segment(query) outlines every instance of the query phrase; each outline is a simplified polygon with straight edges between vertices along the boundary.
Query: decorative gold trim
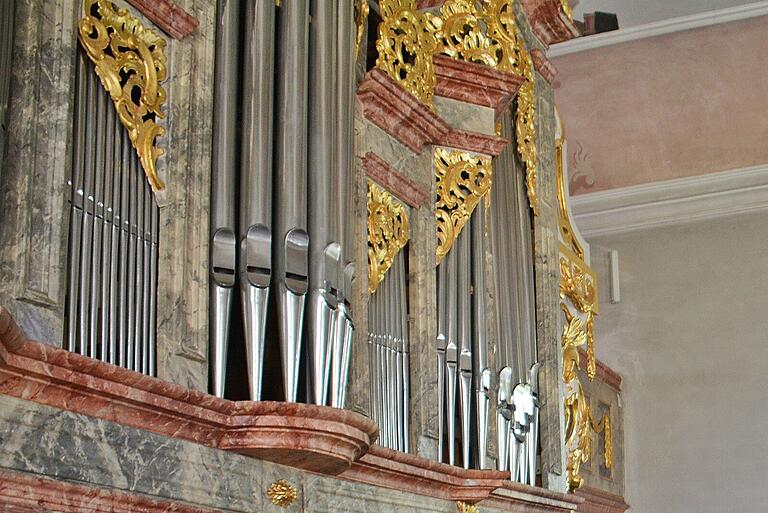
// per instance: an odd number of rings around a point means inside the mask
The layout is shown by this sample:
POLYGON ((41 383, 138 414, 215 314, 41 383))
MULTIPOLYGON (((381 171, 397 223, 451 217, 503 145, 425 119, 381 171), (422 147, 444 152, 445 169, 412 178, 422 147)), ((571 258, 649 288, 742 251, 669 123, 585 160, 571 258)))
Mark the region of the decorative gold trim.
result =
POLYGON ((435 203, 438 243, 436 256, 439 264, 448 253, 479 202, 488 193, 492 185, 492 167, 490 158, 478 156, 465 152, 437 147, 435 151, 436 202, 435 203))
POLYGON ((592 312, 599 313, 598 299, 597 278, 593 270, 580 258, 561 242, 559 242, 560 278, 560 294, 563 298, 568 297, 581 312, 586 313, 592 312))
POLYGON ((409 239, 409 223, 407 209, 403 204, 396 200, 385 190, 369 180, 368 185, 368 250, 369 278, 369 292, 373 294, 392 264, 397 253, 405 246, 409 239))
POLYGON ((163 154, 164 150, 156 146, 156 139, 165 135, 165 129, 156 123, 156 119, 164 117, 162 107, 166 100, 166 92, 160 84, 166 77, 165 40, 153 31, 146 28, 125 9, 119 9, 108 0, 83 0, 84 17, 79 21, 78 38, 92 62, 103 86, 110 94, 121 122, 128 131, 130 139, 138 154, 148 180, 154 191, 164 190, 165 186, 157 174, 156 165, 157 158, 163 154))
POLYGON ((515 130, 519 155, 526 167, 526 184, 529 203, 534 214, 538 216, 536 131, 535 125, 536 107, 535 77, 533 61, 526 47, 524 38, 516 22, 514 10, 514 0, 485 0, 478 4, 477 0, 447 0, 441 8, 439 17, 433 17, 430 24, 437 42, 435 52, 444 54, 453 58, 487 65, 499 70, 515 74, 525 79, 518 92, 515 130))
POLYGON ((562 12, 565 14, 569 21, 573 22, 573 12, 568 0, 560 0, 561 8, 562 12))
POLYGON ((478 509, 476 505, 467 503, 462 501, 456 501, 456 504, 458 513, 478 513, 478 509))
POLYGON ((566 202, 567 201, 566 182, 564 161, 565 157, 564 152, 565 137, 563 136, 555 141, 556 159, 556 175, 559 223, 561 236, 572 252, 576 254, 579 259, 584 259, 584 250, 577 238, 571 222, 566 202))
POLYGON ((297 488, 282 479, 274 482, 268 487, 267 496, 273 504, 282 508, 287 508, 295 501, 298 495, 297 488))
POLYGON ((407 91, 428 107, 434 110, 433 101, 436 79, 432 57, 437 44, 430 26, 431 14, 421 13, 417 10, 416 0, 380 0, 379 4, 382 18, 378 28, 378 38, 376 44, 379 55, 375 65, 395 80, 407 91))
POLYGON ((355 5, 356 38, 355 47, 355 55, 359 56, 362 41, 365 31, 365 27, 369 13, 369 9, 368 0, 356 0, 355 5))

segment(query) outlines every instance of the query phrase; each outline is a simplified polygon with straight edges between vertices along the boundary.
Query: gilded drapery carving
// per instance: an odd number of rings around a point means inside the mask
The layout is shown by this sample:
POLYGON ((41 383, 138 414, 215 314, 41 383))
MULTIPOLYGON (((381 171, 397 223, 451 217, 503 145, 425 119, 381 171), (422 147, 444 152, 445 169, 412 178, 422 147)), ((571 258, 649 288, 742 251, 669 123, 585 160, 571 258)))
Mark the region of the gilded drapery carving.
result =
POLYGON ((480 200, 490 191, 492 183, 491 158, 472 155, 467 152, 438 148, 435 151, 436 204, 435 202, 438 241, 437 254, 438 263, 446 256, 480 200))
POLYGON ((381 282, 392 264, 397 253, 405 246, 409 239, 409 224, 407 208, 384 189, 369 180, 368 187, 368 250, 369 278, 369 292, 373 293, 381 282))
POLYGON ((153 31, 144 28, 140 21, 132 16, 127 9, 119 9, 108 0, 83 0, 84 16, 79 22, 78 38, 93 64, 103 86, 109 93, 122 123, 128 131, 130 139, 138 154, 148 180, 154 191, 164 190, 165 186, 157 174, 156 161, 165 151, 156 146, 156 139, 165 134, 165 129, 155 121, 164 117, 162 107, 166 100, 166 92, 160 84, 166 77, 165 40, 153 31))

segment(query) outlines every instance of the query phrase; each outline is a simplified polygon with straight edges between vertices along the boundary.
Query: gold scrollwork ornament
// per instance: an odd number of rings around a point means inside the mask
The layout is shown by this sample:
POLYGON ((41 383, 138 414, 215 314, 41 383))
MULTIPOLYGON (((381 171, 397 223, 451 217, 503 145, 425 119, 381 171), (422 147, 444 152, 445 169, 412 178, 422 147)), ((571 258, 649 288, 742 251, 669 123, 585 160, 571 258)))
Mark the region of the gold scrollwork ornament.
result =
POLYGON ((416 0, 379 0, 382 21, 379 25, 376 46, 379 55, 375 65, 385 72, 422 103, 432 109, 436 78, 432 57, 436 47, 436 41, 429 27, 431 16, 427 13, 419 13, 416 0))
POLYGON ((286 508, 295 502, 298 496, 297 488, 282 479, 274 482, 268 487, 267 496, 273 504, 282 508, 286 508))
POLYGON ((369 275, 369 293, 374 293, 394 261, 395 255, 405 246, 409 239, 409 223, 407 209, 404 205, 393 198, 388 192, 369 180, 368 193, 368 253, 369 275))
POLYGON ((461 501, 456 501, 456 504, 458 513, 478 513, 478 509, 476 505, 468 503, 461 501))
POLYGON ((436 147, 435 154, 436 200, 435 204, 438 244, 436 256, 439 264, 448 253, 479 202, 490 191, 492 184, 492 173, 491 158, 476 156, 466 152, 436 147))
POLYGON ((112 99, 121 122, 128 131, 129 137, 138 154, 148 180, 154 191, 162 190, 166 187, 157 174, 156 161, 165 151, 156 146, 156 139, 165 134, 165 129, 157 124, 156 120, 164 117, 162 107, 166 100, 166 92, 160 84, 166 77, 165 40, 151 30, 147 29, 125 9, 119 9, 108 0, 83 0, 84 16, 79 22, 78 37, 90 60, 94 63, 96 73, 112 99))

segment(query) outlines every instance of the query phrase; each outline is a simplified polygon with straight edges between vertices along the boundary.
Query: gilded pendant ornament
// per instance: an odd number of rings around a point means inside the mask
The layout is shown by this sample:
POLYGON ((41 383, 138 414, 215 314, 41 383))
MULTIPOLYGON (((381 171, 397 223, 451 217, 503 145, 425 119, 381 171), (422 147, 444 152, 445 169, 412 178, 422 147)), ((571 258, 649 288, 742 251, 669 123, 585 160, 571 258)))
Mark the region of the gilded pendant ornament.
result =
POLYGON ((490 191, 492 184, 492 173, 491 158, 476 156, 466 152, 436 147, 435 154, 436 200, 435 204, 438 242, 437 253, 438 264, 447 255, 477 205, 480 201, 490 191))
POLYGON ((373 293, 384 278, 398 252, 405 246, 409 239, 409 221, 406 207, 385 190, 369 180, 368 187, 368 239, 369 293, 373 293))
POLYGON ((382 21, 379 25, 376 46, 378 53, 376 66, 387 74, 421 102, 432 109, 436 78, 432 57, 436 47, 436 41, 430 29, 431 14, 421 13, 417 10, 416 0, 379 0, 382 21))
POLYGON ((284 480, 280 479, 270 485, 267 491, 267 496, 273 504, 282 508, 287 508, 297 500, 298 492, 295 487, 284 480))
POLYGON ((157 174, 156 161, 165 151, 156 146, 156 139, 164 135, 166 130, 155 121, 164 117, 162 107, 166 100, 166 92, 160 84, 166 77, 165 40, 151 30, 144 28, 140 21, 132 16, 127 9, 119 9, 108 0, 83 0, 84 16, 79 22, 78 37, 90 60, 94 63, 96 72, 104 88, 109 92, 121 122, 128 131, 130 139, 138 154, 148 180, 154 191, 161 191, 166 187, 157 174))
POLYGON ((517 150, 526 168, 526 182, 529 204, 535 215, 538 214, 536 131, 535 124, 536 108, 535 79, 533 62, 515 18, 514 0, 446 0, 440 10, 440 16, 433 18, 430 24, 438 44, 435 51, 453 58, 487 65, 499 70, 512 73, 525 79, 518 92, 515 130, 517 142, 517 150))
POLYGON ((478 509, 476 505, 467 503, 462 501, 456 501, 456 504, 458 513, 478 513, 478 509))
POLYGON ((367 20, 369 13, 369 9, 368 0, 356 0, 355 5, 356 38, 355 49, 355 55, 359 57, 363 37, 364 37, 367 20))

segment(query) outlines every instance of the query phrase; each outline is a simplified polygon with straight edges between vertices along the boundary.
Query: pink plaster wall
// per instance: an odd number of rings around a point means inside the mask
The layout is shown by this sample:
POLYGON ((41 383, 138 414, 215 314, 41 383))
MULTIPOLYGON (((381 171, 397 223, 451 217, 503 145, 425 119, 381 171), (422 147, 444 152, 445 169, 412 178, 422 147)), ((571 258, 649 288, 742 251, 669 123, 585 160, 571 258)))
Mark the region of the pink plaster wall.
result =
POLYGON ((768 16, 645 39, 554 58, 560 84, 555 94, 568 138, 571 193, 576 194, 703 174, 768 163, 768 16))

